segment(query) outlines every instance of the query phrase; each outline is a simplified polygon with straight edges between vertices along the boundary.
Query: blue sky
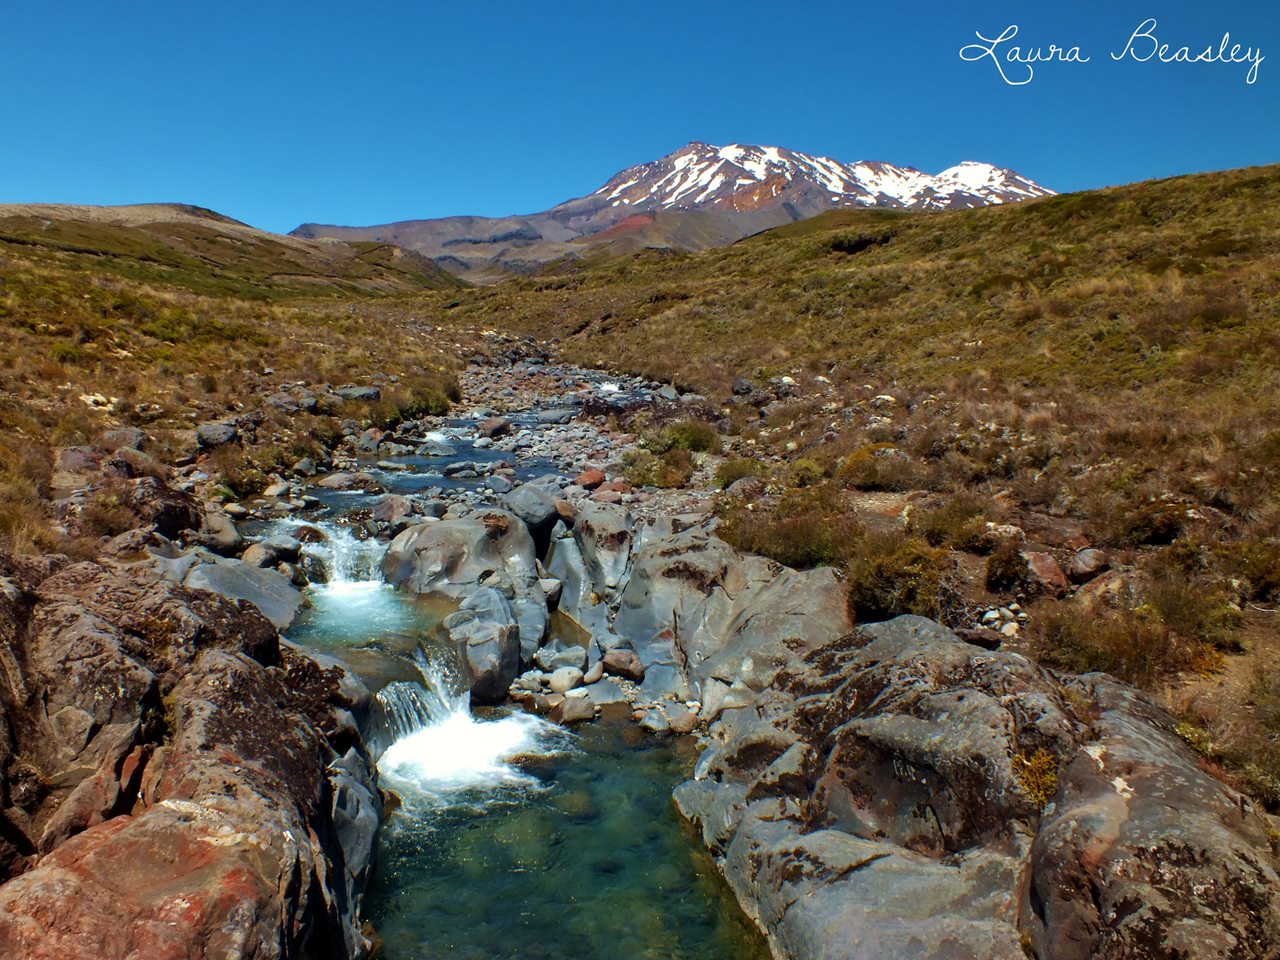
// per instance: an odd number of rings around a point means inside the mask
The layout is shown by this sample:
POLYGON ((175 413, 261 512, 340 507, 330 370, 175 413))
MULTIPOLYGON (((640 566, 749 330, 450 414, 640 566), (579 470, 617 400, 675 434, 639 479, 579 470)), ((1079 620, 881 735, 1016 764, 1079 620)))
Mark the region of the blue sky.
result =
POLYGON ((111 203, 172 200, 201 204, 267 229, 287 230, 304 221, 362 224, 463 213, 497 215, 538 210, 593 189, 622 167, 672 151, 690 140, 775 144, 846 160, 883 159, 933 172, 966 158, 1006 165, 1061 191, 1183 173, 1280 161, 1280 11, 1273 0, 1048 2, 709 2, 374 0, 347 2, 42 2, 6 3, 0 75, 0 200, 111 203), (1256 84, 1245 83, 1248 65, 1112 62, 1137 26, 1150 16, 1161 41, 1202 50, 1230 31, 1234 42, 1263 49, 1256 84), (1013 23, 1024 46, 1081 46, 1090 64, 1039 63, 1033 82, 1016 88, 1002 82, 991 60, 966 63, 957 54, 979 31, 992 38, 1013 23))

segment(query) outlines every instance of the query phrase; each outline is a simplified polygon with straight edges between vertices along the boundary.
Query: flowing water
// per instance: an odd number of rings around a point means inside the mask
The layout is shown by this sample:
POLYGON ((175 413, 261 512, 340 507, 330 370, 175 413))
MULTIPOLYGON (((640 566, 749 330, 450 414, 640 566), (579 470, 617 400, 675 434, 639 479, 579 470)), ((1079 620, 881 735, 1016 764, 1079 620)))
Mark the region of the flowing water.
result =
MULTIPOLYGON (((379 582, 376 565, 385 546, 356 538, 349 526, 311 522, 326 534, 323 542, 305 544, 304 550, 324 563, 330 582, 310 587, 310 608, 289 639, 344 661, 376 691, 379 709, 369 742, 381 753, 378 764, 382 786, 400 800, 380 832, 378 862, 365 910, 382 940, 385 960, 497 960, 503 958, 762 960, 768 955, 761 938, 741 914, 693 832, 675 814, 670 790, 692 770, 691 743, 651 737, 619 715, 568 731, 530 714, 501 708, 471 713, 467 695, 453 677, 451 653, 434 642, 435 627, 450 608, 419 603, 379 582)), ((418 473, 399 477, 405 491, 440 479, 418 473)), ((300 522, 285 519, 264 533, 296 533, 300 522)), ((351 499, 340 510, 362 505, 351 499)))

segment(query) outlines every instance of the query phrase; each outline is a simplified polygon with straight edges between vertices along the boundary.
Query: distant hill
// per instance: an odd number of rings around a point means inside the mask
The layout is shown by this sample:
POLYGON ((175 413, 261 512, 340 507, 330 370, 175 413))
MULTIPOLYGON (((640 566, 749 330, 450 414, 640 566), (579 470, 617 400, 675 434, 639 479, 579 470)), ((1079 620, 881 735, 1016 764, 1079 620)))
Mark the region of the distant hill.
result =
POLYGON ((137 280, 173 284, 201 293, 238 295, 256 299, 277 299, 300 296, 387 295, 461 286, 461 282, 424 256, 386 243, 289 237, 262 231, 210 210, 181 204, 150 204, 101 207, 53 204, 0 204, 0 250, 8 246, 65 258, 91 258, 92 268, 137 280))
POLYGON ((545 212, 501 218, 465 216, 401 222, 363 228, 305 223, 292 232, 298 237, 387 242, 418 251, 458 275, 484 282, 512 273, 529 273, 556 259, 650 248, 692 251, 721 246, 760 231, 838 208, 937 210, 1004 204, 1050 195, 1054 192, 1012 171, 983 163, 963 162, 935 176, 875 160, 848 164, 777 147, 730 144, 721 148, 696 141, 664 157, 623 170, 591 194, 562 203, 545 212))

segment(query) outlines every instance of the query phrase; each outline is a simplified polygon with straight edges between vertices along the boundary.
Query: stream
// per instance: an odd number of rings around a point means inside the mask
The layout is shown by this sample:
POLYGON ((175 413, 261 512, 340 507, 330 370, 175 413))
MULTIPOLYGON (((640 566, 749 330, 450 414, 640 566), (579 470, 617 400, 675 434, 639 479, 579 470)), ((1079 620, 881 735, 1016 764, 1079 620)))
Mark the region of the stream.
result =
MULTIPOLYGON (((310 606, 287 637, 302 647, 340 659, 376 692, 381 716, 369 736, 378 761, 381 786, 398 798, 380 831, 377 864, 364 910, 381 940, 385 960, 525 958, 696 958, 703 960, 763 960, 768 954, 762 938, 743 914, 692 829, 676 815, 670 791, 691 773, 697 747, 690 738, 655 738, 628 720, 626 703, 571 731, 510 706, 471 710, 450 652, 436 639, 435 629, 452 606, 416 600, 383 584, 377 566, 386 544, 359 538, 344 518, 376 501, 377 495, 315 490, 323 503, 319 515, 266 522, 258 534, 291 534, 308 525, 324 535, 303 550, 325 567, 329 581, 308 587, 310 606)), ((442 475, 451 461, 494 459, 498 455, 472 446, 473 421, 453 421, 445 439, 457 452, 441 457, 405 457, 389 470, 369 468, 390 492, 407 494, 469 483, 483 490, 483 479, 459 480, 442 475)), ((515 459, 518 480, 554 471, 547 461, 515 459)))

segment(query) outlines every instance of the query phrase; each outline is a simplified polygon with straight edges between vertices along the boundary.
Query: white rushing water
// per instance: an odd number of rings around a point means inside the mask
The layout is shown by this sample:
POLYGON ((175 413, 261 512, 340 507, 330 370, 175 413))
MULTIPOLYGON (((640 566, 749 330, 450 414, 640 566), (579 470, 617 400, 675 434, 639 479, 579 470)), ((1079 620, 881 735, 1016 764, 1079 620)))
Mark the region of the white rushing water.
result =
POLYGON ((401 792, 409 791, 425 799, 443 799, 459 791, 536 785, 537 780, 520 769, 517 760, 554 754, 563 750, 569 737, 562 729, 538 717, 518 712, 491 719, 478 719, 470 713, 468 692, 453 693, 446 672, 421 658, 422 683, 403 682, 390 684, 378 693, 388 731, 394 739, 378 761, 380 775, 401 792))
MULTIPOLYGON (((417 647, 413 660, 420 682, 402 680, 389 683, 377 693, 388 745, 378 762, 380 775, 406 800, 439 801, 466 790, 489 791, 504 787, 536 785, 537 781, 518 767, 519 759, 551 755, 564 749, 570 737, 561 728, 535 716, 519 712, 492 718, 476 718, 470 712, 469 693, 450 677, 446 665, 428 659, 414 638, 412 607, 379 577, 378 566, 385 546, 373 540, 359 540, 348 526, 321 522, 310 525, 324 532, 324 541, 303 544, 304 552, 323 562, 329 582, 313 585, 309 591, 314 617, 324 623, 326 637, 354 648, 374 637, 404 636, 417 647)), ((301 523, 282 520, 274 532, 295 535, 301 523)), ((437 651, 433 656, 443 658, 447 651, 437 651)))

